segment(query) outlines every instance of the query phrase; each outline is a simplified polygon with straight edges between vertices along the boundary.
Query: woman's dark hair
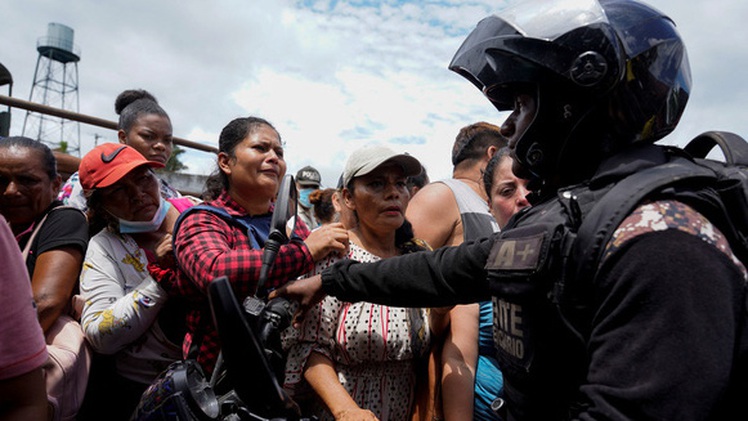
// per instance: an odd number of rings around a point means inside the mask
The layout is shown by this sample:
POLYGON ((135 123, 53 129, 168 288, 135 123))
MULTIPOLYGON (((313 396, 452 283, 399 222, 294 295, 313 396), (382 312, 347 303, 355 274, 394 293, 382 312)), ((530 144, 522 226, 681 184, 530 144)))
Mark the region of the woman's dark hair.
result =
POLYGON ((430 180, 426 169, 422 164, 421 168, 421 172, 419 174, 407 177, 406 182, 409 189, 413 189, 415 187, 419 188, 423 188, 430 180))
POLYGON ((51 150, 43 143, 26 137, 16 136, 11 136, 13 137, 0 138, 0 148, 20 147, 39 151, 42 156, 42 164, 45 172, 52 181, 58 176, 57 167, 57 162, 55 157, 51 150))
POLYGON ((491 194, 495 172, 498 168, 503 158, 510 156, 510 151, 508 147, 502 147, 493 155, 487 164, 485 169, 482 175, 484 187, 490 201, 491 198, 491 194))
POLYGON ((310 202, 313 206, 314 217, 321 223, 329 223, 333 221, 335 214, 335 209, 332 202, 332 197, 338 190, 331 188, 319 189, 312 192, 309 197, 310 202))
POLYGON ((89 237, 92 237, 104 228, 109 226, 115 228, 116 228, 117 223, 103 208, 103 203, 99 189, 95 189, 88 194, 86 200, 87 206, 86 213, 89 226, 89 237))
MULTIPOLYGON (((280 141, 280 135, 272 124, 263 118, 249 116, 251 117, 247 117, 237 118, 228 123, 222 130, 219 137, 219 151, 228 155, 229 157, 234 158, 236 147, 245 139, 264 125, 272 129, 277 133, 280 141)), ((208 200, 216 199, 220 195, 222 191, 229 189, 229 182, 228 178, 218 166, 210 176, 209 176, 205 183, 203 194, 203 199, 208 200)))
POLYGON ((395 234, 395 245, 400 249, 407 243, 414 239, 414 234, 412 224, 405 218, 402 225, 396 229, 395 234))
POLYGON ((412 225, 406 218, 403 224, 395 231, 395 243, 401 254, 406 254, 421 251, 431 250, 431 247, 424 241, 414 236, 412 225))
POLYGON ((154 114, 165 117, 169 120, 169 117, 165 110, 159 105, 155 97, 147 91, 140 89, 136 90, 126 90, 119 94, 116 99, 114 105, 116 113, 120 116, 118 126, 119 129, 129 132, 129 131, 140 116, 154 114))

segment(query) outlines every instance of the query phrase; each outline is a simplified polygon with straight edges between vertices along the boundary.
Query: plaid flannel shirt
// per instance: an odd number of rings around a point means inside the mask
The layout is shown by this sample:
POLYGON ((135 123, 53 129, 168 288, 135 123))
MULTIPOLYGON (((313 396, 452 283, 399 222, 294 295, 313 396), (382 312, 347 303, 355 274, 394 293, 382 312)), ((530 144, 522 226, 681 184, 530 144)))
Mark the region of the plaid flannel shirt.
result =
MULTIPOLYGON (((187 316, 187 333, 182 347, 185 359, 193 346, 199 346, 198 360, 207 374, 212 373, 220 348, 218 335, 213 323, 208 300, 207 288, 212 279, 226 275, 239 301, 256 292, 261 266, 262 249, 253 249, 246 231, 238 226, 225 221, 215 214, 205 211, 196 211, 185 217, 175 237, 175 251, 179 265, 179 284, 192 283, 197 288, 180 288, 187 296, 191 308, 187 316)), ((306 245, 301 240, 293 239, 288 244, 280 247, 275 264, 268 277, 266 288, 275 288, 313 269, 314 262, 306 245)), ((246 216, 247 212, 224 191, 220 196, 208 204, 226 209, 231 216, 246 216)), ((296 224, 295 237, 304 239, 309 235, 309 231, 304 224, 296 224)))

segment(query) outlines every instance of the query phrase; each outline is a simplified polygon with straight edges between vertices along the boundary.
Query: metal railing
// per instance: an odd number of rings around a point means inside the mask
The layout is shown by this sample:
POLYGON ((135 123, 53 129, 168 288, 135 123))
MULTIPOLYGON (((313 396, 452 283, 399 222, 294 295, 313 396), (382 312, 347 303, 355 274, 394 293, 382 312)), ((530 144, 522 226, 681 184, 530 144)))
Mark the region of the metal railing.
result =
MULTIPOLYGON (((117 123, 112 121, 71 111, 48 106, 4 95, 0 95, 0 104, 53 116, 71 120, 87 124, 114 130, 118 130, 117 123)), ((178 145, 207 152, 218 153, 218 148, 178 137, 173 137, 173 142, 178 145)))

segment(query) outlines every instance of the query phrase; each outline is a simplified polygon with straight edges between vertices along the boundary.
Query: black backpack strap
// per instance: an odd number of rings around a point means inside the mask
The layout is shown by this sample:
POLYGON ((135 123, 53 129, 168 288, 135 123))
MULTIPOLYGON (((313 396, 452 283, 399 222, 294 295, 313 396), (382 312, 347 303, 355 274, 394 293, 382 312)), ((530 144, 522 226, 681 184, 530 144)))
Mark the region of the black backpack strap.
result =
POLYGON ((717 178, 712 170, 685 159, 679 159, 670 163, 649 168, 635 173, 623 179, 611 188, 586 212, 565 256, 566 266, 561 277, 555 282, 554 297, 562 319, 573 334, 585 344, 589 334, 589 323, 592 317, 590 313, 592 302, 590 286, 597 272, 606 246, 616 229, 631 212, 645 199, 670 188, 685 185, 692 187, 714 182, 717 178))
POLYGON ((175 224, 173 231, 173 238, 176 238, 176 234, 182 222, 186 216, 193 212, 202 210, 210 212, 215 214, 219 216, 223 219, 233 224, 237 223, 226 210, 218 207, 213 206, 203 203, 197 205, 189 207, 182 212, 179 216, 175 224))
POLYGON ((719 146, 723 154, 728 165, 737 165, 748 166, 748 143, 740 136, 731 132, 721 131, 707 131, 692 139, 684 148, 685 151, 695 158, 705 158, 708 154, 715 146, 719 146))
POLYGON ((611 238, 615 230, 623 221, 645 198, 666 188, 680 184, 686 184, 692 186, 715 181, 717 178, 714 171, 686 160, 678 160, 667 164, 656 166, 630 175, 619 182, 604 195, 584 217, 583 221, 579 228, 572 250, 573 261, 577 262, 576 270, 570 274, 576 279, 591 280, 596 273, 606 245, 611 238))
POLYGON ((698 164, 707 166, 715 171, 722 181, 719 191, 720 198, 726 210, 724 223, 719 228, 730 238, 733 250, 742 262, 748 266, 748 212, 744 211, 748 208, 748 142, 742 137, 734 133, 723 131, 707 131, 696 137, 687 144, 684 150, 693 156, 698 164), (718 145, 724 157, 725 162, 709 159, 705 157, 714 147, 718 145))
MULTIPOLYGON (((196 211, 206 211, 215 214, 228 223, 239 227, 248 232, 253 229, 250 223, 245 220, 238 218, 236 218, 228 213, 225 209, 203 203, 198 205, 193 206, 183 211, 179 216, 175 224, 173 231, 173 240, 176 239, 176 234, 184 218, 189 214, 196 211)), ((261 248, 261 244, 252 244, 257 248, 261 248)), ((250 241, 254 241, 253 236, 249 234, 250 241)))

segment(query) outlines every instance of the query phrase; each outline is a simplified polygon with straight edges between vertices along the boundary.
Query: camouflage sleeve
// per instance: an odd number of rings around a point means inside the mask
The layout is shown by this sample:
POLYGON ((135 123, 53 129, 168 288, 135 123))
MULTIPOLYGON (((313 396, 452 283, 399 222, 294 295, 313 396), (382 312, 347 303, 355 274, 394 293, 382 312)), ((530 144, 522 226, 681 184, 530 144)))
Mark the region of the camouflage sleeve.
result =
POLYGON ((607 245, 600 263, 600 267, 606 259, 617 251, 628 241, 644 233, 674 229, 688 233, 695 236, 712 245, 727 256, 741 271, 748 280, 748 273, 744 266, 734 254, 724 234, 699 212, 689 206, 677 201, 656 201, 641 205, 630 214, 620 225, 616 230, 607 245))

